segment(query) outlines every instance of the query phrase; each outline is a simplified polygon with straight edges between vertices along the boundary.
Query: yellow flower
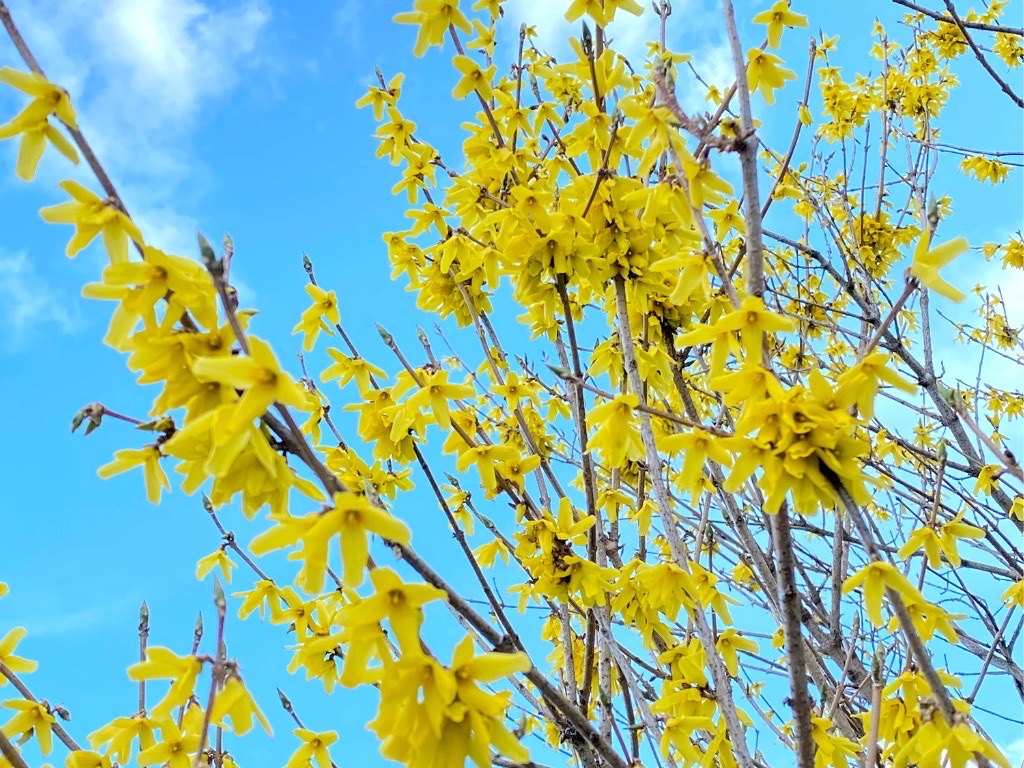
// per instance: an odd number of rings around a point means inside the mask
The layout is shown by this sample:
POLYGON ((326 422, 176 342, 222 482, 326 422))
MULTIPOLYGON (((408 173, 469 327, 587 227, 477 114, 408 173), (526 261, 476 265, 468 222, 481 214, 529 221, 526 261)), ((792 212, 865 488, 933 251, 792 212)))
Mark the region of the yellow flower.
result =
POLYGON ((414 0, 414 11, 398 14, 392 19, 398 23, 419 25, 419 29, 413 51, 415 56, 421 57, 429 47, 436 45, 442 46, 450 25, 456 27, 467 33, 472 33, 473 29, 465 15, 459 9, 459 0, 414 0))
POLYGON ((65 768, 111 768, 111 761, 109 757, 101 755, 97 752, 82 750, 75 750, 68 755, 65 764, 65 768))
POLYGON ((864 602, 868 617, 874 626, 881 627, 884 623, 881 614, 882 599, 887 589, 892 589, 908 600, 923 602, 920 593, 906 577, 891 564, 884 562, 871 562, 845 580, 842 589, 843 593, 847 594, 859 586, 863 588, 864 602))
POLYGON ((712 210, 708 215, 715 223, 715 239, 722 242, 731 229, 735 229, 742 235, 746 235, 745 221, 742 212, 738 210, 739 200, 731 200, 724 207, 712 210))
POLYGON ((115 457, 113 461, 98 469, 98 475, 102 478, 106 479, 138 466, 143 466, 147 496, 150 503, 159 505, 162 489, 170 490, 170 483, 158 460, 163 456, 157 446, 147 446, 140 449, 127 449, 115 451, 115 457))
POLYGON ((491 83, 497 68, 493 65, 485 69, 481 68, 477 62, 465 55, 460 54, 454 57, 453 64, 462 76, 452 92, 453 98, 461 100, 474 91, 484 100, 490 100, 493 96, 491 83))
POLYGON ((136 714, 130 717, 121 717, 89 734, 88 739, 93 749, 98 749, 106 743, 105 755, 113 755, 117 762, 123 765, 130 759, 133 741, 138 740, 140 750, 145 750, 155 743, 155 731, 160 726, 156 720, 136 714))
POLYGON ((637 425, 634 410, 639 404, 639 397, 634 394, 619 394, 609 401, 592 409, 588 415, 588 423, 600 425, 587 441, 586 451, 600 450, 603 460, 610 468, 621 467, 627 459, 632 460, 640 459, 645 453, 637 425))
POLYGON ((78 163, 77 154, 70 143, 49 121, 49 116, 54 115, 71 127, 77 129, 76 117, 66 90, 47 81, 42 75, 17 71, 3 66, 0 70, 0 81, 9 85, 33 97, 29 105, 10 121, 0 127, 0 139, 10 138, 20 133, 22 137, 16 168, 16 175, 24 181, 32 180, 48 139, 56 149, 74 163, 78 163))
POLYGON ((430 375, 419 390, 408 398, 406 404, 417 409, 429 404, 435 419, 440 427, 450 430, 451 424, 451 418, 447 401, 474 397, 476 392, 473 386, 468 384, 456 384, 448 382, 448 371, 440 370, 430 375))
POLYGON ((437 599, 447 600, 447 592, 426 584, 406 584, 391 568, 379 567, 371 571, 370 578, 375 590, 373 595, 341 609, 333 619, 347 628, 368 625, 377 625, 387 617, 390 624, 393 636, 397 639, 400 647, 405 653, 416 653, 420 651, 419 630, 423 620, 422 605, 437 599))
POLYGON ((366 497, 350 493, 336 493, 334 497, 334 507, 314 516, 315 522, 302 536, 304 564, 300 576, 307 591, 311 593, 319 592, 322 588, 326 573, 329 542, 335 535, 339 535, 343 569, 341 578, 345 586, 354 588, 362 584, 369 553, 369 534, 377 534, 386 540, 408 545, 411 535, 407 526, 387 512, 372 505, 366 497))
POLYGON ((250 356, 243 355, 227 357, 205 357, 197 359, 192 365, 192 371, 196 378, 205 381, 214 381, 245 391, 238 403, 230 407, 233 411, 229 426, 231 432, 239 431, 255 419, 261 417, 275 401, 303 409, 307 406, 306 393, 288 374, 282 371, 276 357, 268 344, 259 338, 249 336, 250 356))
POLYGON ((914 553, 924 548, 930 568, 937 569, 941 564, 941 557, 938 533, 929 525, 912 532, 907 541, 897 552, 897 556, 904 560, 914 553))
POLYGON ((58 185, 71 196, 72 200, 40 210, 41 218, 50 223, 75 224, 76 232, 67 245, 66 254, 73 258, 98 235, 102 233, 106 250, 112 263, 124 263, 129 261, 129 239, 142 246, 143 240, 141 233, 133 221, 112 203, 104 200, 77 182, 65 179, 58 185))
POLYGON ((49 754, 52 749, 52 726, 56 721, 54 717, 43 703, 23 699, 3 702, 0 706, 15 710, 16 714, 0 729, 7 736, 11 738, 34 735, 44 756, 49 754))
POLYGON ((784 628, 779 626, 772 635, 771 642, 773 648, 778 649, 782 649, 785 644, 784 628))
POLYGON ((873 352, 837 377, 837 394, 845 403, 848 399, 855 400, 860 416, 864 419, 871 419, 874 414, 874 400, 883 382, 910 394, 916 393, 918 387, 899 376, 892 366, 892 356, 883 352, 873 352))
POLYGON ((227 556, 224 546, 217 548, 217 549, 197 562, 196 575, 197 579, 202 580, 212 571, 214 567, 218 567, 223 575, 225 582, 230 584, 232 571, 237 565, 227 556))
POLYGON ((281 608, 281 591, 273 581, 262 579, 254 585, 252 590, 245 592, 233 593, 231 597, 245 597, 239 609, 239 618, 246 619, 252 612, 258 608, 261 619, 265 618, 266 607, 269 607, 272 615, 281 608))
POLYGON ((635 0, 574 0, 563 17, 569 22, 574 22, 586 13, 600 26, 605 27, 613 21, 617 11, 621 9, 635 16, 640 16, 644 8, 635 0))
POLYGON ((506 444, 498 445, 480 445, 463 450, 456 460, 456 467, 461 472, 465 472, 472 464, 476 467, 481 479, 481 483, 486 491, 496 491, 498 484, 496 469, 500 463, 519 460, 520 454, 514 446, 506 444))
POLYGON ((973 492, 979 494, 991 495, 994 489, 996 488, 1003 470, 1002 466, 996 465, 985 465, 980 469, 973 492))
MULTIPOLYGON (((30 673, 36 670, 38 666, 37 662, 13 655, 18 643, 24 638, 27 633, 26 629, 22 627, 15 627, 6 634, 0 641, 0 662, 13 672, 18 673, 30 673)), ((0 675, 0 686, 6 685, 7 681, 6 677, 0 675)))
POLYGON ((325 330, 330 334, 334 334, 330 326, 340 324, 340 314, 335 291, 326 291, 317 285, 307 284, 304 288, 313 301, 313 305, 302 313, 300 322, 293 328, 293 333, 304 332, 303 348, 308 351, 312 349, 321 330, 325 330))
POLYGON ((348 357, 336 349, 328 348, 327 353, 335 362, 323 371, 321 375, 321 381, 327 382, 338 378, 339 386, 343 387, 351 380, 355 380, 360 393, 366 393, 370 388, 370 376, 380 379, 386 379, 386 373, 363 358, 359 357, 355 358, 348 357))
POLYGON ((128 677, 135 682, 156 679, 171 679, 172 685, 164 699, 151 709, 152 717, 159 719, 165 717, 175 708, 186 703, 192 695, 195 683, 202 666, 201 661, 194 655, 179 657, 167 648, 155 646, 146 649, 146 660, 128 667, 128 677))
POLYGON ((833 723, 829 718, 812 716, 812 738, 817 747, 816 764, 821 766, 830 765, 836 767, 849 765, 848 758, 856 759, 861 749, 860 744, 838 734, 829 733, 833 728, 833 723))
POLYGON ((332 762, 327 748, 336 741, 338 737, 336 732, 332 731, 318 733, 299 727, 292 732, 304 742, 286 763, 285 768, 307 768, 315 760, 319 768, 332 768, 332 762))
POLYGON ((678 343, 689 346, 713 342, 711 370, 713 376, 723 372, 729 348, 729 341, 733 332, 739 332, 748 365, 755 366, 759 365, 762 357, 762 343, 764 332, 786 332, 795 330, 797 324, 792 320, 767 310, 762 299, 754 296, 748 296, 743 299, 740 307, 709 324, 698 325, 693 329, 679 337, 678 343))
POLYGON ((1004 603, 1024 607, 1024 579, 1013 583, 1002 595, 1001 598, 1004 603))
POLYGON ((985 538, 986 534, 983 529, 961 522, 964 515, 963 509, 951 520, 940 527, 939 532, 939 542, 949 564, 953 567, 960 567, 961 559, 957 550, 957 540, 962 538, 973 539, 985 538))
POLYGON ((1011 166, 1000 161, 982 156, 970 156, 964 158, 961 162, 959 170, 967 175, 973 175, 980 181, 988 181, 994 184, 1002 183, 1008 177, 1011 166))
POLYGON ((198 749, 200 738, 199 733, 186 728, 184 734, 172 720, 166 719, 160 723, 160 740, 153 745, 141 751, 137 758, 138 764, 144 768, 154 765, 166 765, 170 768, 190 768, 193 762, 192 753, 198 749))
POLYGON ((233 733, 240 736, 246 734, 252 729, 254 717, 268 734, 272 736, 272 729, 241 680, 237 675, 232 675, 217 693, 211 713, 211 722, 222 727, 226 718, 230 718, 233 733))
POLYGON ((404 79, 404 74, 399 73, 389 81, 386 89, 369 86, 367 93, 354 103, 357 108, 372 106, 375 121, 381 121, 385 107, 393 107, 400 95, 401 85, 404 79))
POLYGON ((684 463, 678 479, 679 486, 692 494, 698 493, 703 487, 703 472, 705 465, 708 461, 724 466, 732 465, 732 455, 717 439, 704 430, 695 429, 688 432, 672 434, 658 441, 662 449, 673 454, 681 452, 684 456, 684 463))
POLYGON ((491 542, 480 546, 473 551, 473 554, 480 566, 484 568, 492 568, 499 556, 506 565, 509 560, 509 551, 507 546, 502 539, 496 538, 491 542))
POLYGON ((957 256, 969 250, 969 243, 965 238, 959 237, 933 248, 930 247, 930 236, 922 236, 915 249, 910 272, 923 286, 955 302, 960 302, 965 298, 965 294, 944 280, 939 274, 939 269, 946 266, 957 256))
POLYGON ((721 632, 716 642, 716 648, 721 655, 730 675, 734 677, 738 676, 738 662, 737 651, 756 653, 760 647, 755 641, 741 636, 735 629, 729 628, 721 632))
POLYGON ((786 81, 796 79, 796 73, 782 67, 782 61, 779 57, 752 47, 748 52, 747 80, 750 91, 758 90, 769 105, 775 102, 774 91, 783 87, 786 81))
POLYGON ((797 27, 807 27, 808 23, 806 16, 792 12, 789 8, 789 0, 777 0, 770 9, 757 14, 752 21, 757 24, 766 24, 768 28, 768 45, 772 48, 779 48, 784 27, 792 28, 797 27))
POLYGON ((155 304, 167 296, 168 292, 173 293, 164 322, 171 323, 187 309, 204 328, 217 329, 216 296, 211 278, 205 269, 195 261, 167 253, 146 245, 143 250, 144 260, 113 263, 104 268, 101 282, 86 284, 82 290, 82 295, 88 298, 119 300, 105 342, 120 350, 141 318, 148 327, 156 327, 155 304))

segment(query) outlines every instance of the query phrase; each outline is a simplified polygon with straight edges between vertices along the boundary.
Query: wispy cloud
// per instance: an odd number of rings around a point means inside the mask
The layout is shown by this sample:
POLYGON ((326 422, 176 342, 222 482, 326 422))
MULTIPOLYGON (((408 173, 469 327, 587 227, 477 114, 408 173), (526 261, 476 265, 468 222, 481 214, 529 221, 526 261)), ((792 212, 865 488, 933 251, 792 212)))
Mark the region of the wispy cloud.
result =
POLYGON ((1010 762, 1011 766, 1024 766, 1024 736, 1006 746, 1000 747, 1010 762))
MULTIPOLYGON (((197 0, 110 0, 99 4, 91 0, 42 0, 19 7, 17 20, 50 79, 70 89, 82 128, 150 241, 168 250, 194 251, 195 219, 188 215, 200 189, 203 170, 194 159, 190 139, 204 110, 221 101, 249 75, 264 64, 259 51, 271 16, 266 0, 240 0, 214 3, 197 0)), ((45 158, 40 174, 48 182, 68 174, 67 166, 55 158, 45 158)))
POLYGON ((334 26, 339 38, 345 42, 353 53, 360 52, 363 47, 364 34, 360 10, 360 0, 340 0, 334 12, 334 26))
POLYGON ((38 332, 57 331, 70 334, 76 330, 79 314, 77 298, 65 295, 37 271, 25 252, 8 253, 0 252, 0 317, 6 330, 5 344, 16 349, 30 336, 38 332))

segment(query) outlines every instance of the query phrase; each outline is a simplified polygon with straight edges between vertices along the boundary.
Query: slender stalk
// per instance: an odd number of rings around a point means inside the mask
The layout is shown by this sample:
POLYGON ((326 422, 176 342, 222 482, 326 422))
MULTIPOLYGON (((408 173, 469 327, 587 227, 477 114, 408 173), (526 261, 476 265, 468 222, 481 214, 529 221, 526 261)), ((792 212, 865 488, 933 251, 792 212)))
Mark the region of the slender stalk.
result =
MULTIPOLYGON (((24 699, 38 703, 39 701, 24 684, 19 677, 2 662, 0 662, 0 674, 5 678, 12 683, 24 699)), ((70 750, 80 750, 81 748, 65 729, 59 723, 55 722, 51 724, 52 731, 65 746, 70 750)))
POLYGON ((735 141, 741 164, 745 224, 746 228, 747 279, 747 293, 762 299, 765 291, 764 261, 757 165, 757 147, 744 59, 733 10, 732 0, 723 0, 723 12, 736 75, 737 94, 739 99, 741 120, 741 134, 735 141))
MULTIPOLYGON (((150 616, 147 603, 144 601, 141 606, 140 611, 139 636, 139 661, 143 663, 146 659, 146 651, 149 634, 149 622, 150 616)), ((139 685, 138 710, 140 716, 145 716, 146 712, 146 683, 145 679, 140 679, 139 685)))
POLYGON ((216 694, 224 678, 225 670, 225 657, 224 634, 226 619, 226 601, 222 586, 215 576, 214 581, 214 600, 217 616, 216 647, 213 665, 211 672, 211 682, 203 719, 199 734, 199 741, 196 754, 193 763, 193 768, 198 768, 201 764, 204 750, 207 744, 216 694))
POLYGON ((2 731, 0 731, 0 754, 11 764, 12 768, 29 768, 29 766, 22 757, 20 753, 17 749, 2 731))
POLYGON ((795 558, 789 518, 788 504, 783 503, 778 512, 771 516, 772 536, 775 547, 780 608, 782 612, 785 648, 789 671, 791 700, 796 734, 798 764, 800 768, 815 768, 815 745, 812 735, 812 706, 807 683, 807 666, 803 648, 801 595, 797 585, 794 564, 795 558))
MULTIPOLYGON (((727 671, 716 649, 713 633, 704 614, 702 606, 698 605, 692 614, 699 638, 705 649, 707 660, 715 685, 715 695, 721 715, 724 719, 737 763, 742 768, 753 768, 754 764, 747 747, 744 731, 738 716, 727 671)), ((689 559, 672 511, 662 472, 662 464, 655 442, 650 415, 640 412, 641 437, 645 448, 649 473, 665 536, 675 563, 685 570, 689 571, 689 559)), ((629 383, 633 392, 642 398, 643 388, 630 331, 624 279, 616 275, 614 282, 616 312, 619 338, 629 383)))

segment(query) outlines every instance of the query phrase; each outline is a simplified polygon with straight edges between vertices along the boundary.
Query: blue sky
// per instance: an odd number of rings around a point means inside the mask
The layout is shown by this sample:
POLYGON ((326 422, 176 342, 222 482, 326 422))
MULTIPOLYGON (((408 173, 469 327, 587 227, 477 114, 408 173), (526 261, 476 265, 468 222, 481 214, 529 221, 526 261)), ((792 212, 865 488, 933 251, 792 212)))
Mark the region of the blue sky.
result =
MULTIPOLYGON (((390 196, 396 173, 375 156, 372 115, 353 107, 379 64, 386 76, 406 72, 402 109, 448 157, 456 157, 466 106, 452 107, 447 95, 458 78, 447 64, 450 48, 419 61, 410 56, 415 30, 392 24, 389 17, 412 3, 155 0, 111 0, 100 9, 92 0, 12 0, 11 11, 50 77, 70 89, 82 126, 149 241, 168 251, 193 256, 196 228, 215 239, 230 231, 237 250, 232 272, 243 305, 260 309, 255 326, 294 372, 298 338, 288 335, 307 303, 300 254, 309 253, 322 283, 339 291, 345 328, 370 358, 393 369, 373 326, 381 321, 407 350, 415 347, 415 325, 431 329, 435 320, 418 312, 403 285, 391 282, 381 233, 404 228, 404 200, 390 196)), ((220 539, 196 499, 175 491, 158 508, 147 505, 138 473, 101 482, 94 472, 119 448, 144 444, 129 428, 112 421, 86 439, 67 430, 73 413, 92 400, 141 417, 156 393, 136 387, 122 357, 101 344, 111 306, 79 298, 80 285, 98 279, 104 257, 94 246, 72 261, 63 255, 70 228, 44 225, 36 211, 63 199, 54 185, 69 175, 67 164, 49 154, 31 186, 13 178, 14 145, 0 143, 0 390, 4 397, 2 463, 7 495, 0 516, 5 543, 0 560, 0 580, 9 583, 12 594, 0 602, 0 636, 11 626, 25 625, 30 633, 21 650, 43 664, 28 682, 37 696, 66 705, 77 737, 135 707, 135 689, 123 672, 136 656, 138 604, 146 598, 152 613, 152 643, 187 651, 196 612, 202 609, 211 628, 210 587, 194 579, 195 560, 216 548, 220 539)), ((325 701, 312 687, 284 672, 286 637, 280 628, 230 621, 227 640, 278 734, 263 754, 240 750, 242 766, 279 765, 294 747, 273 688, 285 689, 309 728, 341 732, 338 754, 376 765, 374 738, 363 730, 371 697, 347 692, 325 701)), ((965 81, 948 116, 946 142, 992 149, 1020 148, 1020 117, 970 60, 958 65, 965 81)), ((955 200, 957 214, 944 234, 965 236, 976 246, 1019 229, 1022 205, 1019 170, 1010 182, 987 195, 955 200)), ((706 0, 676 2, 676 48, 708 63, 701 73, 722 83, 731 71, 715 15, 706 0)), ((878 65, 864 56, 873 19, 862 4, 795 2, 826 34, 842 33, 840 58, 853 70, 878 65)), ((556 40, 565 3, 509 2, 505 40, 511 40, 528 8, 545 39, 556 40)), ((639 65, 644 40, 655 28, 649 17, 612 32, 639 65)), ((412 522, 421 550, 427 540, 443 558, 451 545, 433 522, 412 522)), ((807 37, 803 30, 788 34, 784 55, 802 78, 807 37)), ((229 509, 223 519, 246 541, 260 529, 229 509)), ((0 92, 0 122, 19 104, 5 89, 0 92)), ((0 63, 21 67, 14 49, 2 40, 0 63)), ((768 3, 739 2, 740 17, 749 18, 768 3)), ((951 349, 939 350, 952 368, 970 365, 951 349)), ((776 126, 764 112, 765 131, 788 135, 792 122, 776 126)), ((982 279, 995 273, 977 263, 963 279, 982 279)), ((870 12, 892 18, 894 10, 882 2, 870 4, 870 12)), ((249 575, 238 569, 234 588, 248 587, 249 575)), ((781 100, 791 105, 799 86, 791 85, 781 100)), ((435 510, 432 498, 418 496, 426 510, 435 510)), ((1024 286, 1005 284, 1009 296, 1024 286)))

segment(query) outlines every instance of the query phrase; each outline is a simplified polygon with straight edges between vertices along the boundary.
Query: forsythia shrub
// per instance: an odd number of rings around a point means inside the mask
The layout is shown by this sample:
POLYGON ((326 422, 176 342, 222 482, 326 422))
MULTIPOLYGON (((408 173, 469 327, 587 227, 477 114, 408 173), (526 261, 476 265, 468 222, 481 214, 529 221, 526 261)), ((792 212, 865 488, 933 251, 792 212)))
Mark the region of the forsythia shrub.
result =
MULTIPOLYGON (((1024 673, 1015 657, 1024 598, 1022 470, 1004 433, 1020 433, 1024 395, 985 383, 971 393, 950 387, 932 362, 933 296, 963 302, 955 260, 1001 259, 1004 270, 1024 269, 1021 238, 975 246, 945 226, 953 201, 931 189, 945 106, 957 82, 955 67, 984 64, 995 97, 1021 101, 1003 75, 1021 67, 1021 30, 1004 25, 1005 0, 989 0, 982 11, 911 7, 897 29, 875 28, 872 74, 847 77, 834 63, 836 37, 812 36, 806 62, 786 62, 776 53, 784 36, 807 35, 814 4, 779 1, 752 17, 761 39, 741 41, 731 0, 721 8, 737 76, 728 89, 700 85, 708 112, 688 114, 677 97, 690 56, 667 49, 665 29, 677 19, 668 1, 646 9, 633 0, 572 0, 564 15, 579 31, 563 61, 537 49, 530 25, 508 40, 498 34, 502 0, 417 0, 394 21, 416 27, 416 56, 453 55, 453 98, 473 105, 460 158, 442 157, 402 107, 403 75, 384 76, 357 102, 377 119, 378 156, 395 169, 412 225, 383 235, 394 278, 408 283, 423 310, 451 320, 479 340, 479 359, 437 356, 427 336, 414 354, 381 329, 386 359, 364 357, 341 326, 345 295, 316 282, 314 263, 304 260, 310 304, 294 328, 311 364, 325 350, 320 376, 288 373, 231 286, 231 239, 218 252, 200 235, 197 259, 164 252, 138 227, 78 129, 70 95, 45 77, 1 2, 0 16, 31 70, 0 69, 0 81, 24 93, 25 108, 0 127, 0 137, 20 140, 16 176, 30 181, 47 145, 95 170, 99 188, 62 181, 68 200, 41 210, 44 221, 73 226, 68 257, 100 237, 110 262, 83 295, 114 303, 106 340, 157 393, 151 413, 137 419, 93 403, 74 418, 90 432, 107 416, 149 430, 98 470, 102 477, 138 471, 154 505, 173 484, 202 498, 224 541, 198 563, 196 577, 245 575, 252 587, 228 596, 216 579, 214 644, 175 650, 151 644, 127 675, 140 683, 139 707, 76 738, 62 726, 66 713, 25 682, 37 663, 18 656, 21 626, 0 636, 3 723, 0 766, 24 768, 26 741, 71 768, 261 765, 238 737, 270 724, 223 640, 227 615, 270 617, 295 650, 292 666, 336 697, 355 687, 374 687, 378 710, 366 718, 385 758, 418 768, 571 762, 583 766, 1010 766, 988 735, 979 690, 1024 697, 1024 673), (416 484, 430 493, 477 580, 457 585, 415 541, 398 511, 416 484), (623 15, 659 16, 661 32, 645 63, 626 61, 613 42, 623 15), (754 114, 761 102, 792 104, 792 141, 779 147, 765 144, 754 114), (465 636, 452 647, 431 647, 422 632, 427 605, 447 607, 465 636), (509 322, 521 323, 552 362, 537 366, 500 339, 509 322), (237 502, 258 533, 246 547, 221 526, 217 510, 237 502), (261 556, 283 549, 297 562, 295 575, 265 571, 261 556), (342 434, 329 413, 340 405, 358 414, 356 434, 342 434), (539 633, 517 620, 529 605, 547 616, 539 633), (498 317, 510 300, 519 316, 498 317)), ((990 293, 956 338, 1021 364, 1024 343, 990 293)), ((329 767, 337 733, 310 731, 282 696, 297 730, 289 768, 329 767)), ((1016 165, 973 148, 956 155, 965 184, 1005 182, 1016 165)))

